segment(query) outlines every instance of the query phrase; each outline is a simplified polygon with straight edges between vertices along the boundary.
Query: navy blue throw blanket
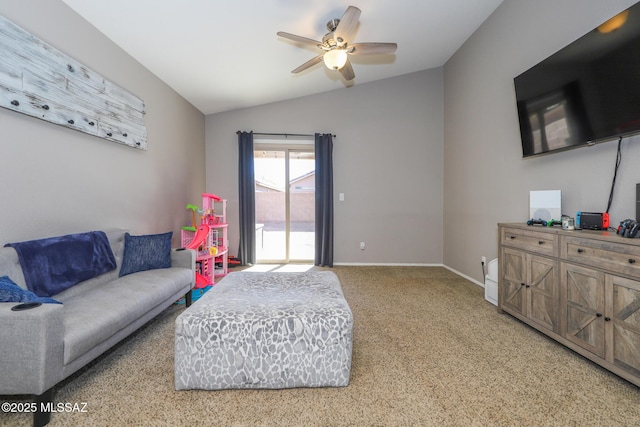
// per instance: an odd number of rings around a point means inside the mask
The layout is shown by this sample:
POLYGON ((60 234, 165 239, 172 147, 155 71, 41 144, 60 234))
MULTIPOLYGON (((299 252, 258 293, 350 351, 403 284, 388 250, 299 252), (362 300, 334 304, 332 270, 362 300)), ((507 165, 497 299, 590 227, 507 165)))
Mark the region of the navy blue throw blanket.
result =
POLYGON ((93 231, 93 232, 81 233, 36 240, 14 243, 4 245, 12 247, 17 251, 27 287, 32 292, 41 297, 50 297, 76 284, 112 270, 116 268, 116 261, 105 233, 101 231, 93 231))

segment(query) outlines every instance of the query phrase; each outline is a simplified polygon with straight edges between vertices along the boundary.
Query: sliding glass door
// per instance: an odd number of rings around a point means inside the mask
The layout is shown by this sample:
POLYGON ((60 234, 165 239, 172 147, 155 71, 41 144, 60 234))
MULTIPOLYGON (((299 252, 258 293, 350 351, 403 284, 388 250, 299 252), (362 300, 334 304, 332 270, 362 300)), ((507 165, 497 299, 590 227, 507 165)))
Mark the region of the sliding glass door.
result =
POLYGON ((315 158, 313 147, 273 144, 255 144, 254 151, 256 214, 256 262, 276 262, 280 263, 293 262, 313 262, 314 257, 315 229, 315 158))
POLYGON ((313 262, 314 258, 315 236, 315 155, 313 151, 295 151, 289 150, 289 178, 287 187, 289 191, 289 204, 288 208, 289 216, 289 261, 308 261, 313 262))

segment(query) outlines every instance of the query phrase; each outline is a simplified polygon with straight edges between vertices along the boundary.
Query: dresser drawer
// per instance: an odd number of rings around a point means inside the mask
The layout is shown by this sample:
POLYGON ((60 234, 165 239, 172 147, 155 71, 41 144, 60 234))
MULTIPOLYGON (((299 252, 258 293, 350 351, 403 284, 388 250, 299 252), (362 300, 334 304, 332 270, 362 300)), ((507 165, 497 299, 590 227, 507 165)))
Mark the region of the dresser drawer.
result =
POLYGON ((500 237, 502 245, 512 247, 519 248, 531 252, 544 255, 553 256, 558 256, 557 249, 558 236, 554 233, 532 230, 525 230, 505 227, 501 228, 502 232, 500 237))
POLYGON ((561 258, 570 261, 597 268, 611 272, 626 275, 635 278, 640 278, 640 247, 621 243, 578 238, 579 237, 561 236, 561 258))

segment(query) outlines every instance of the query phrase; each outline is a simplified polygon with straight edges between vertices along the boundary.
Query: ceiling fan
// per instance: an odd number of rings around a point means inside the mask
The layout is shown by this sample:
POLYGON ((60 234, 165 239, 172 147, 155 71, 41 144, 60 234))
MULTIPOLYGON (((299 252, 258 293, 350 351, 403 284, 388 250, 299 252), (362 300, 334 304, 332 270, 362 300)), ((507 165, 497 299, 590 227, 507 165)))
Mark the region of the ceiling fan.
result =
POLYGON ((298 73, 311 67, 323 61, 329 69, 338 70, 346 81, 354 80, 355 76, 352 66, 347 55, 391 54, 397 50, 397 43, 351 43, 361 12, 359 8, 349 5, 342 18, 330 20, 326 25, 329 32, 323 37, 321 42, 304 37, 284 32, 277 32, 278 36, 315 48, 320 49, 322 53, 293 70, 292 73, 298 73))

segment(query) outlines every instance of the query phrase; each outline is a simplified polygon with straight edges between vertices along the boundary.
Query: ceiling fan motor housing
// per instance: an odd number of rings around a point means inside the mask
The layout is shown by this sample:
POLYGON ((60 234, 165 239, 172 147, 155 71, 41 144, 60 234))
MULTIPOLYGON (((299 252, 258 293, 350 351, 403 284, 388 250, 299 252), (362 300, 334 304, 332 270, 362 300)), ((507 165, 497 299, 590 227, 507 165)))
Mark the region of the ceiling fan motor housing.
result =
POLYGON ((329 32, 334 32, 337 27, 340 21, 340 19, 334 18, 327 22, 326 27, 327 28, 329 32))

